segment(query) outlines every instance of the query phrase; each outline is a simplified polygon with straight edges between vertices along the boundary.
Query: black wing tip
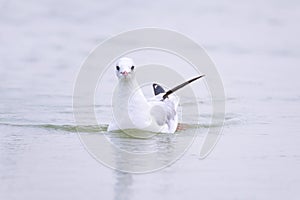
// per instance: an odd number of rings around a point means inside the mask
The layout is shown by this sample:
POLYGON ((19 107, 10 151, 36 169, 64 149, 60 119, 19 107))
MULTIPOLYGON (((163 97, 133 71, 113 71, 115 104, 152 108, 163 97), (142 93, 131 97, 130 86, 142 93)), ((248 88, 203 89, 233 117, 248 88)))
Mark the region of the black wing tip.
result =
POLYGON ((165 89, 164 91, 163 87, 158 84, 155 83, 151 86, 153 86, 153 88, 155 96, 162 93, 165 93, 165 89))
POLYGON ((205 76, 205 74, 198 76, 183 83, 170 90, 166 92, 167 93, 163 95, 162 101, 163 101, 167 98, 168 98, 169 95, 181 88, 195 81, 196 80, 205 76))
POLYGON ((205 76, 205 74, 198 76, 194 78, 195 80, 201 78, 205 76))

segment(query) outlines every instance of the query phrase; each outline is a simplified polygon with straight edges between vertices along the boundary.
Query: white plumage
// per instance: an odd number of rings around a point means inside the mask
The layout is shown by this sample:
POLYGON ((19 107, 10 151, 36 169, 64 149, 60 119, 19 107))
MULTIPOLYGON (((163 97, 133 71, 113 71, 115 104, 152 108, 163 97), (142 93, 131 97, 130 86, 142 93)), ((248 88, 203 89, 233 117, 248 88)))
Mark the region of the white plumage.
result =
POLYGON ((133 61, 129 58, 121 58, 116 65, 116 74, 119 80, 118 84, 115 90, 112 103, 113 107, 113 114, 114 114, 112 122, 109 124, 108 131, 128 129, 139 129, 154 132, 173 133, 176 131, 178 123, 178 116, 177 111, 179 100, 175 95, 169 95, 166 99, 162 101, 164 93, 161 93, 148 100, 146 99, 135 78, 135 69, 133 61))

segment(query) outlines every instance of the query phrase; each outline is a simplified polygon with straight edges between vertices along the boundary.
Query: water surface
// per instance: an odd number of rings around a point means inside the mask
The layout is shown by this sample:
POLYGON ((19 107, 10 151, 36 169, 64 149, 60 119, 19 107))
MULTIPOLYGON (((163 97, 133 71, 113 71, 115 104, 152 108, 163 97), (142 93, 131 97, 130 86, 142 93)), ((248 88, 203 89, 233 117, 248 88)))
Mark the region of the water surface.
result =
MULTIPOLYGON (((283 2, 274 0, 264 1, 212 1, 206 2, 192 1, 183 3, 170 1, 156 3, 133 1, 111 1, 107 2, 91 1, 22 1, 1 1, 0 26, 1 30, 0 49, 0 198, 8 200, 17 199, 189 199, 299 199, 300 173, 299 135, 300 125, 299 60, 300 56, 299 29, 297 25, 300 19, 300 5, 298 1, 283 2), (133 175, 112 170, 99 163, 88 154, 78 138, 72 112, 72 97, 73 87, 80 65, 91 49, 104 39, 116 33, 133 28, 153 26, 172 29, 182 32, 204 46, 215 62, 223 80, 226 93, 226 119, 221 139, 210 156, 203 160, 198 159, 201 143, 210 125, 209 98, 199 99, 203 108, 200 118, 200 132, 192 146, 179 161, 157 172, 140 175, 133 175)), ((175 137, 191 137, 183 131, 169 138, 161 135, 149 140, 138 140, 114 134, 108 135, 125 148, 135 151, 154 150, 175 142, 175 137)), ((93 127, 85 127, 79 130, 87 134, 104 134, 109 118, 108 107, 98 104, 95 109, 104 118, 100 133, 93 127)))

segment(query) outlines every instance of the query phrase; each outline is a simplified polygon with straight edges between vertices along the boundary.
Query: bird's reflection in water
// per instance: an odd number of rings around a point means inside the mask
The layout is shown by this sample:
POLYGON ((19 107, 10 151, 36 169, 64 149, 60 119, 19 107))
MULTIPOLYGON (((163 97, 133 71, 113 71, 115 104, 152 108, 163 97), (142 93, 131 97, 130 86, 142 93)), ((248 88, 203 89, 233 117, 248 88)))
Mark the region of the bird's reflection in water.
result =
POLYGON ((114 188, 114 199, 117 200, 129 200, 131 199, 132 191, 133 178, 131 173, 121 172, 116 170, 115 172, 116 176, 116 182, 114 188))
MULTIPOLYGON (((111 142, 117 146, 119 150, 123 150, 129 152, 135 152, 127 154, 120 153, 117 149, 115 152, 115 163, 117 169, 127 169, 132 172, 141 172, 144 166, 146 170, 150 166, 163 166, 169 162, 170 155, 174 153, 174 147, 172 146, 176 144, 176 136, 173 134, 158 134, 151 138, 143 139, 133 138, 123 133, 117 132, 119 133, 111 133, 110 138, 111 142), (154 159, 147 160, 142 157, 137 157, 135 153, 139 153, 143 154, 148 152, 151 153, 156 152, 154 159)), ((134 174, 115 170, 115 175, 116 179, 114 189, 114 196, 116 200, 124 200, 131 199, 133 194, 134 174)))
POLYGON ((115 199, 130 199, 133 194, 134 177, 135 175, 129 172, 137 173, 152 172, 156 170, 161 169, 171 164, 182 156, 185 151, 190 145, 194 138, 196 129, 189 128, 174 134, 156 134, 152 137, 142 139, 132 137, 127 134, 120 132, 112 132, 106 135, 111 143, 115 145, 113 152, 114 163, 116 171, 115 172, 116 181, 114 187, 115 199), (119 170, 124 172, 117 171, 119 170))

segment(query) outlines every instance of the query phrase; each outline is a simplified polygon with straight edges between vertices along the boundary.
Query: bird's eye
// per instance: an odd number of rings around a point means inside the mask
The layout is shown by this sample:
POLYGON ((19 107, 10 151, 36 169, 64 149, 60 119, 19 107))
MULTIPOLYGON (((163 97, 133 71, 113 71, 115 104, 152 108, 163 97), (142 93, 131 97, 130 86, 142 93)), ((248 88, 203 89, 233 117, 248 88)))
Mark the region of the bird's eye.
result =
POLYGON ((134 70, 134 66, 133 67, 132 65, 131 70, 134 70))
POLYGON ((120 68, 119 65, 118 67, 117 65, 116 68, 119 72, 120 68))

